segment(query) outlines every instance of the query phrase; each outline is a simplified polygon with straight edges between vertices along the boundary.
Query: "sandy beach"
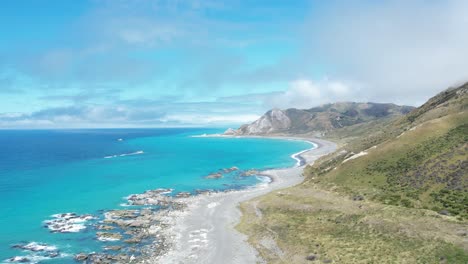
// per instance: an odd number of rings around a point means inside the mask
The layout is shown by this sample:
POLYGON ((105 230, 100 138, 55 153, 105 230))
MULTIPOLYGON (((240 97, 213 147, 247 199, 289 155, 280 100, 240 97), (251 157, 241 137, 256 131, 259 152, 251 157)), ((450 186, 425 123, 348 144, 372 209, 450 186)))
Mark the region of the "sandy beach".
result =
POLYGON ((302 171, 304 166, 313 162, 321 156, 332 152, 337 148, 334 143, 320 139, 308 138, 278 137, 278 138, 309 141, 317 145, 316 148, 302 152, 295 157, 299 166, 288 168, 263 171, 262 174, 271 178, 272 182, 260 184, 246 190, 230 192, 215 193, 186 198, 188 208, 183 211, 177 211, 169 212, 161 221, 169 226, 164 231, 165 235, 171 248, 164 255, 153 258, 146 263, 176 264, 183 263, 221 263, 225 264, 232 263, 244 264, 262 262, 255 249, 248 244, 246 236, 238 232, 234 227, 239 221, 241 214, 238 205, 242 202, 275 190, 296 185, 303 181, 302 171))

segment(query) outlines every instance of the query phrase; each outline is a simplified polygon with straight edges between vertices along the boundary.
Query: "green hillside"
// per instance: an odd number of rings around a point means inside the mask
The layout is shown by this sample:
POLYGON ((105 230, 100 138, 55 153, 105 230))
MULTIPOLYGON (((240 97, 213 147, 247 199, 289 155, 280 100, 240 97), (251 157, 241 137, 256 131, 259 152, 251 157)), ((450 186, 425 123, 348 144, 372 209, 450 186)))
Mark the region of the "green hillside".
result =
POLYGON ((327 138, 340 144, 340 148, 334 153, 321 158, 313 166, 309 166, 304 170, 305 180, 300 185, 273 193, 242 204, 243 217, 238 229, 249 235, 249 241, 269 263, 315 263, 310 260, 323 263, 468 263, 468 112, 468 84, 447 90, 430 99, 427 103, 396 120, 379 120, 345 127, 326 134, 327 138))
POLYGON ((467 160, 468 142, 468 113, 459 113, 428 121, 394 139, 389 140, 361 152, 363 156, 352 159, 355 154, 343 151, 341 155, 336 157, 317 166, 307 168, 306 173, 310 178, 308 182, 315 184, 319 183, 327 185, 332 185, 349 194, 360 195, 389 204, 420 208, 425 208, 438 211, 447 209, 451 214, 466 218, 468 217, 468 185, 467 176, 468 164, 467 160))
POLYGON ((370 135, 355 140, 346 145, 332 158, 325 158, 315 166, 306 168, 305 174, 310 177, 308 182, 322 184, 336 187, 344 192, 355 195, 361 195, 388 204, 441 211, 464 218, 468 218, 468 163, 467 159, 468 143, 468 102, 467 85, 446 91, 430 99, 427 103, 400 119, 382 126, 381 130, 370 135))

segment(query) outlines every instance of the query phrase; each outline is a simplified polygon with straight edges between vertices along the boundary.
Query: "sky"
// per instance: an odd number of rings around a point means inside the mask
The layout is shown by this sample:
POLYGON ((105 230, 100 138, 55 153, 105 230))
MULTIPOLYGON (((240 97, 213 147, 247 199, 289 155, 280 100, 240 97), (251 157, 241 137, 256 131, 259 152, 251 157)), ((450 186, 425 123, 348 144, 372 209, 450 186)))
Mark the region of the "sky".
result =
POLYGON ((468 81, 468 1, 460 0, 368 1, 258 0, 233 0, 225 1, 203 0, 42 0, 3 0, 0 5, 0 128, 71 128, 126 127, 234 126, 254 120, 271 108, 310 108, 321 104, 340 101, 382 102, 417 106, 444 89, 468 81))

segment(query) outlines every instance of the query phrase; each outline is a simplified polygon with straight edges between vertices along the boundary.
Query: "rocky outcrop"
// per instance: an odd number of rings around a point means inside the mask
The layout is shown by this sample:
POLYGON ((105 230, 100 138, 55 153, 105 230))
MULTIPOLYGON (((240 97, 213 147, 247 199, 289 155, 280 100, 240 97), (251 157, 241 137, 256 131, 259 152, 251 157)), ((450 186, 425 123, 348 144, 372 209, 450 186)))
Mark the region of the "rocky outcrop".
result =
POLYGON ((86 228, 84 223, 95 218, 91 215, 78 215, 75 213, 64 213, 62 214, 56 214, 52 215, 53 219, 45 221, 44 222, 45 227, 49 229, 51 232, 58 233, 69 233, 78 232, 86 228))
POLYGON ((174 190, 172 189, 158 189, 154 190, 148 190, 141 194, 137 194, 131 195, 127 198, 129 204, 132 205, 157 205, 167 207, 170 203, 170 198, 166 195, 170 193, 174 190))
POLYGON ((6 262, 17 263, 35 263, 34 260, 37 259, 49 259, 56 258, 62 256, 59 250, 56 246, 43 243, 33 242, 23 243, 13 245, 11 248, 21 250, 24 254, 24 252, 28 252, 28 256, 18 256, 12 257, 6 260, 6 262))
POLYGON ((96 235, 98 240, 103 241, 115 241, 120 240, 122 239, 122 235, 118 233, 102 232, 97 232, 96 235))
POLYGON ((223 174, 228 174, 239 170, 239 168, 235 166, 232 166, 234 167, 221 169, 219 171, 211 173, 203 178, 207 179, 218 179, 223 178, 223 174))
POLYGON ((275 131, 287 129, 291 127, 291 121, 285 111, 278 109, 274 109, 269 111, 257 120, 251 124, 242 126, 238 131, 242 133, 239 134, 263 134, 270 133, 275 131))
POLYGON ((224 133, 224 135, 236 135, 237 133, 237 131, 231 128, 228 128, 224 133))
POLYGON ((270 110, 257 120, 250 124, 243 125, 238 130, 229 129, 223 134, 228 135, 261 135, 278 133, 289 134, 298 134, 315 132, 322 133, 347 126, 379 119, 384 118, 403 115, 411 111, 414 107, 406 106, 400 106, 393 104, 365 103, 344 102, 340 103, 328 104, 313 108, 304 110, 292 108, 284 110, 276 109, 270 110))
POLYGON ((205 175, 205 179, 219 179, 223 177, 222 173, 218 172, 214 173, 212 173, 206 176, 205 175))
POLYGON ((79 262, 92 263, 100 264, 115 263, 130 263, 135 260, 135 258, 132 254, 131 256, 124 254, 110 255, 112 254, 96 253, 87 254, 85 253, 80 253, 76 255, 75 255, 74 259, 79 262))

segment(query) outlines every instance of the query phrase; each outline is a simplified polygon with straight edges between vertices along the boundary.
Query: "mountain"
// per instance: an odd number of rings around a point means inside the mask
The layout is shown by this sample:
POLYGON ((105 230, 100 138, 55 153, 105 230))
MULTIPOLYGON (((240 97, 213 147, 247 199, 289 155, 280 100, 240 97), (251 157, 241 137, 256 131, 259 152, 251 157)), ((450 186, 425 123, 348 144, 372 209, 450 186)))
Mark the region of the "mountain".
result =
POLYGON ((468 245, 466 241, 468 234, 468 84, 446 90, 429 99, 426 103, 397 118, 360 123, 331 131, 324 137, 339 142, 340 147, 336 152, 321 158, 304 169, 304 182, 297 186, 272 193, 241 205, 243 215, 239 230, 249 235, 249 240, 268 263, 308 263, 305 259, 313 259, 328 263, 468 263, 468 245))
POLYGON ((234 131, 228 130, 226 134, 251 135, 274 134, 276 133, 291 134, 316 133, 325 133, 340 128, 384 118, 389 118, 402 115, 411 111, 414 107, 406 106, 400 106, 393 104, 367 103, 344 102, 340 103, 326 104, 321 106, 303 110, 292 108, 284 110, 277 109, 273 109, 269 111, 253 123, 245 125, 234 131))

